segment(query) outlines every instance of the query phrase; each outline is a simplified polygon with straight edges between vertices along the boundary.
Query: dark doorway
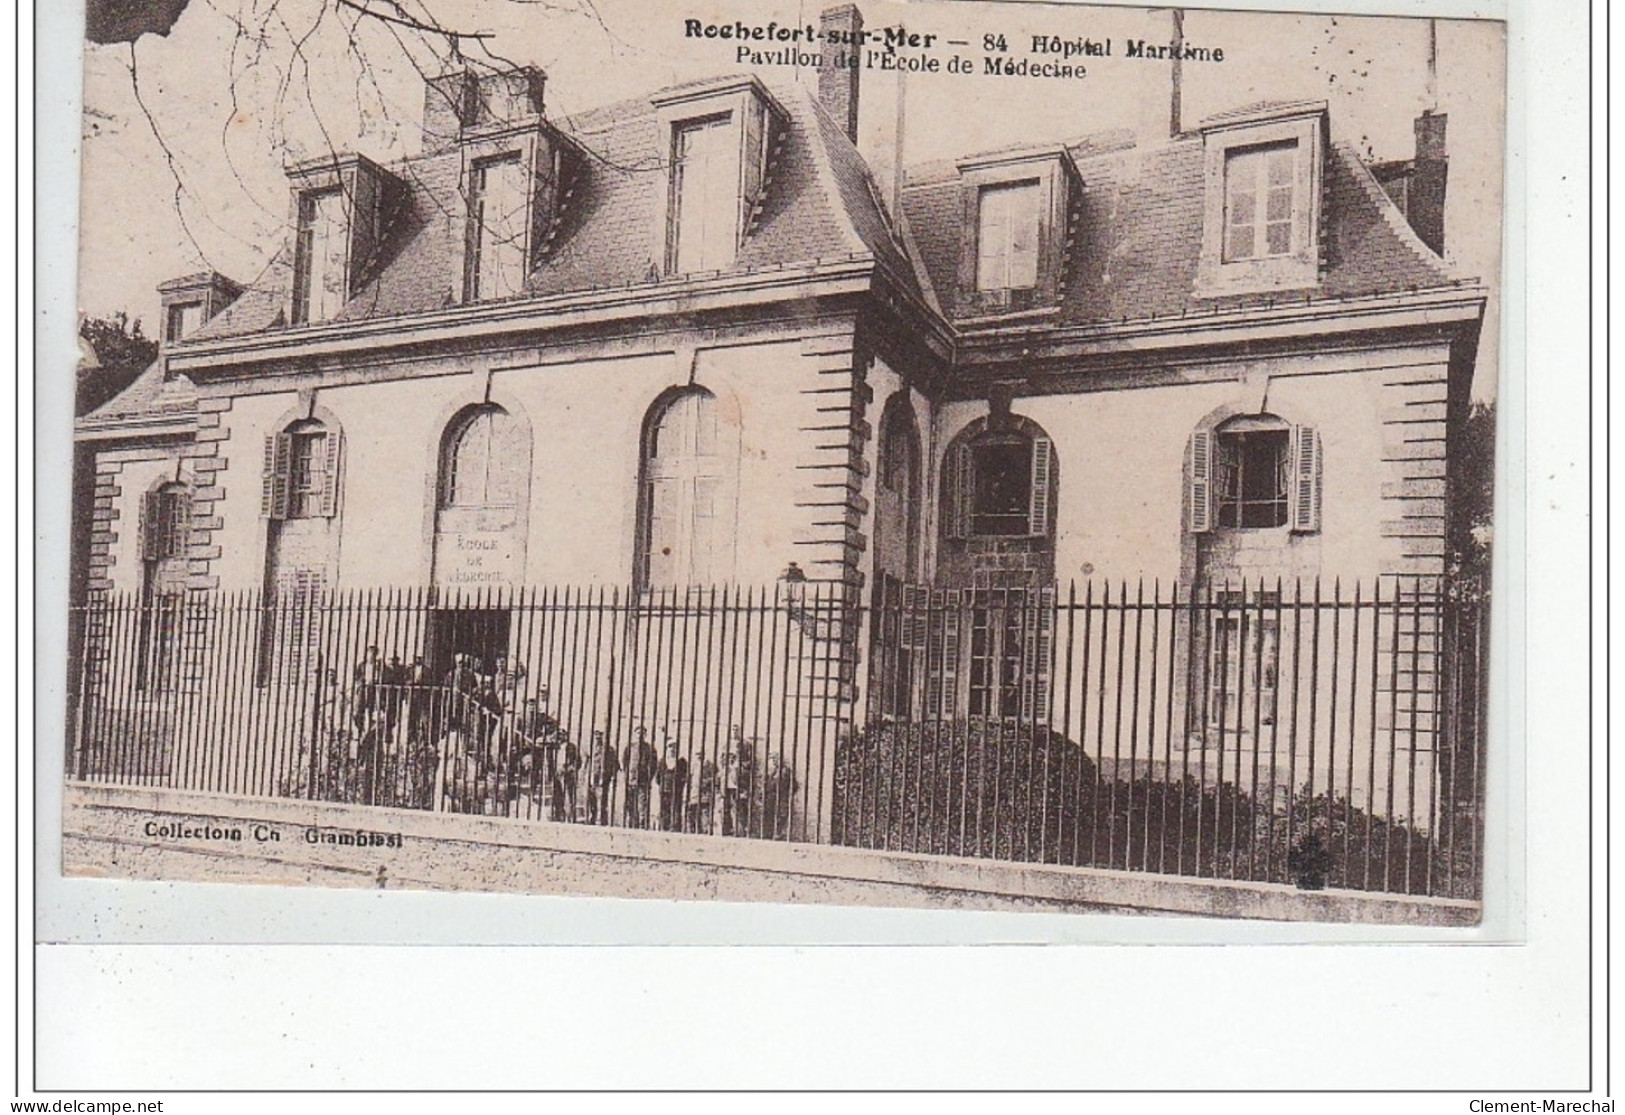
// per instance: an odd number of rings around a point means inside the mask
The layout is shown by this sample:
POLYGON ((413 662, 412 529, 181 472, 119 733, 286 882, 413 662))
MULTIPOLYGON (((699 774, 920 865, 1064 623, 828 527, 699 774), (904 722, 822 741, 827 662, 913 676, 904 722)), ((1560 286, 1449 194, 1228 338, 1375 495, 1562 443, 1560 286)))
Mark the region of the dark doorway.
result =
POLYGON ((432 613, 429 665, 432 677, 438 680, 450 674, 458 654, 469 656, 471 665, 476 673, 490 675, 498 658, 506 658, 509 654, 511 622, 511 610, 504 608, 441 608, 432 613))

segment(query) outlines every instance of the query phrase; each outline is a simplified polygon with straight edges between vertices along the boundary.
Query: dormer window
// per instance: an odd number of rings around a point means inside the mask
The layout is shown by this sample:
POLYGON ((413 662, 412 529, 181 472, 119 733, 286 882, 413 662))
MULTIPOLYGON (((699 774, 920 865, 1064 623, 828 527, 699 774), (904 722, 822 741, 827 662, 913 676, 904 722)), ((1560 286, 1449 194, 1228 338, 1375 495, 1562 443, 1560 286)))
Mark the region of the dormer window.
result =
POLYGON ((162 342, 167 345, 190 338, 212 318, 232 303, 241 293, 241 286, 214 272, 204 272, 165 281, 158 288, 163 316, 162 342))
POLYGON ((1074 163, 1063 147, 985 157, 959 163, 965 208, 965 236, 960 257, 958 310, 961 317, 1054 310, 1064 295, 1081 187, 1074 163))
POLYGON ((1325 140, 1325 104, 1296 102, 1212 118, 1203 125, 1205 194, 1203 244, 1196 284, 1198 298, 1310 288, 1320 281, 1320 197, 1325 140))
POLYGON ((353 296, 375 273, 381 249, 406 198, 406 186, 392 174, 361 155, 344 155, 314 160, 287 168, 294 190, 294 277, 288 320, 295 324, 316 323, 335 319, 353 296))
POLYGON ((503 298, 522 292, 528 271, 527 251, 530 198, 524 184, 524 165, 520 154, 516 152, 476 163, 471 175, 469 203, 468 300, 503 298))
POLYGON ((521 67, 494 73, 478 73, 464 68, 431 81, 426 98, 425 134, 437 150, 458 150, 462 156, 461 185, 466 204, 460 295, 464 302, 504 299, 523 294, 532 272, 545 260, 559 234, 571 191, 580 174, 580 153, 546 120, 543 111, 544 73, 533 68, 521 67))
POLYGON ((760 216, 771 179, 773 149, 785 132, 786 114, 755 78, 729 78, 686 87, 655 99, 661 148, 667 152, 669 172, 657 197, 656 241, 651 255, 664 275, 679 276, 726 270, 732 266, 760 216))

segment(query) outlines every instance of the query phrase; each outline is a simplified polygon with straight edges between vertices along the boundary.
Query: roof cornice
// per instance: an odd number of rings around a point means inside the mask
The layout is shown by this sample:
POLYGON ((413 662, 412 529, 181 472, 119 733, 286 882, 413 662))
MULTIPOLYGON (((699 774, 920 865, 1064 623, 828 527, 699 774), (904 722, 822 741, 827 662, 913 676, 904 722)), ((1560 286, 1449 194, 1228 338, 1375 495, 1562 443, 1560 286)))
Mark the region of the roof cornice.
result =
POLYGON ((182 412, 156 412, 141 414, 127 414, 102 417, 86 416, 75 419, 73 439, 77 442, 102 441, 168 437, 189 438, 197 431, 196 412, 190 410, 182 412))
POLYGON ((459 306, 440 311, 385 318, 334 321, 265 333, 178 343, 167 353, 170 371, 195 378, 270 362, 302 362, 315 358, 348 356, 394 348, 460 344, 509 334, 542 332, 705 313, 784 301, 867 293, 876 270, 873 257, 856 255, 842 259, 768 270, 681 279, 612 289, 459 306))
POLYGON ((1212 311, 1208 314, 1191 314, 1102 324, 1059 326, 1031 322, 959 331, 954 363, 959 369, 982 368, 1010 361, 1050 361, 1192 349, 1282 343, 1379 331, 1452 330, 1481 321, 1487 294, 1482 286, 1464 285, 1432 290, 1350 298, 1334 298, 1212 311))

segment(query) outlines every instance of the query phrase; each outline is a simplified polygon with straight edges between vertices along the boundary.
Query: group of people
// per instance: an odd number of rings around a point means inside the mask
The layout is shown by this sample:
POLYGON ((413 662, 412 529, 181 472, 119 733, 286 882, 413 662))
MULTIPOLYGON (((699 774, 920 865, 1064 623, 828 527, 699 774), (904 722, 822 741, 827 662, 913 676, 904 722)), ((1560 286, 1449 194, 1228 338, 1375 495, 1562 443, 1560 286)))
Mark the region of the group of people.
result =
POLYGON ((347 727, 353 799, 368 804, 398 803, 417 808, 527 817, 678 832, 784 837, 788 832, 796 781, 791 767, 771 751, 759 761, 757 743, 745 741, 736 727, 722 753, 691 756, 678 740, 664 733, 659 748, 639 726, 621 749, 595 729, 583 748, 549 710, 546 686, 526 692, 524 667, 497 655, 489 672, 477 656, 458 652, 442 678, 434 679, 421 657, 405 665, 397 655, 386 660, 371 646, 353 671, 347 727))

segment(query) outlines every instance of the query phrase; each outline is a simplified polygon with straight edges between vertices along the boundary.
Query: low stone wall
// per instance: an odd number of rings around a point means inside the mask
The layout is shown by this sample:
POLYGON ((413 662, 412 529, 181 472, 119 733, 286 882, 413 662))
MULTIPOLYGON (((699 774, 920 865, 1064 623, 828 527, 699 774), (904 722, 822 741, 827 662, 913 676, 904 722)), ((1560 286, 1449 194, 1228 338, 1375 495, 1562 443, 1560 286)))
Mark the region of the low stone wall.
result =
POLYGON ((1457 926, 1477 924, 1479 905, 1457 900, 1380 896, 1348 891, 1301 892, 1287 886, 945 857, 329 804, 75 783, 64 788, 63 867, 67 875, 154 879, 549 894, 1005 910, 1038 909, 1308 921, 1457 926))

